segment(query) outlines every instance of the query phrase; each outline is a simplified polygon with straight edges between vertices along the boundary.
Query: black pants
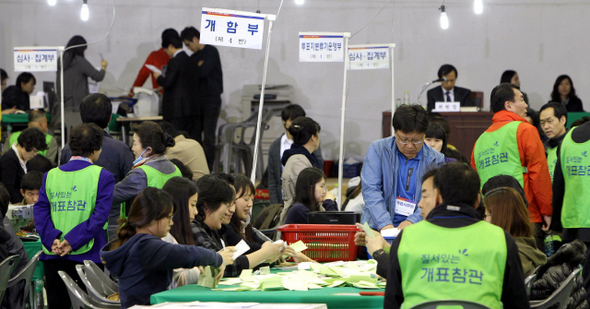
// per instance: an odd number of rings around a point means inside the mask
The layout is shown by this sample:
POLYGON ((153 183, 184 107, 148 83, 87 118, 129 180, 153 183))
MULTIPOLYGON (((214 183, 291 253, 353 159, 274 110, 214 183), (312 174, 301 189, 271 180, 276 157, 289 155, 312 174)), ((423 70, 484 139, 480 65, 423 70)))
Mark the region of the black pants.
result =
POLYGON ((169 122, 173 125, 176 130, 186 132, 192 139, 196 139, 197 136, 198 138, 196 127, 197 116, 191 115, 192 116, 174 117, 176 118, 164 119, 169 122))
MULTIPOLYGON (((45 286, 47 293, 47 300, 49 309, 71 308, 71 303, 67 288, 58 273, 58 271, 64 271, 75 281, 82 290, 86 291, 85 287, 76 271, 75 266, 82 263, 64 259, 55 259, 51 260, 47 260, 43 261, 46 282, 45 286)), ((98 265, 102 270, 104 267, 100 262, 98 265)))
POLYGON ((212 168, 215 155, 216 134, 217 126, 217 122, 220 114, 221 102, 221 97, 204 98, 200 99, 200 109, 195 126, 196 140, 202 145, 210 171, 213 173, 212 168))

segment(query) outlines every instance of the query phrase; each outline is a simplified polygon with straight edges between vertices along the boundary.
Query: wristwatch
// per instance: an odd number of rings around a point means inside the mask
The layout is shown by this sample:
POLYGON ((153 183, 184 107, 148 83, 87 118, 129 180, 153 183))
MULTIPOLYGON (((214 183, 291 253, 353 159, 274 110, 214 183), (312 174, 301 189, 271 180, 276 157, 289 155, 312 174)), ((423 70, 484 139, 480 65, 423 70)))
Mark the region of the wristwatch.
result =
POLYGON ((374 258, 372 259, 377 259, 380 255, 384 253, 384 250, 382 249, 377 249, 379 250, 376 250, 370 255, 374 258))

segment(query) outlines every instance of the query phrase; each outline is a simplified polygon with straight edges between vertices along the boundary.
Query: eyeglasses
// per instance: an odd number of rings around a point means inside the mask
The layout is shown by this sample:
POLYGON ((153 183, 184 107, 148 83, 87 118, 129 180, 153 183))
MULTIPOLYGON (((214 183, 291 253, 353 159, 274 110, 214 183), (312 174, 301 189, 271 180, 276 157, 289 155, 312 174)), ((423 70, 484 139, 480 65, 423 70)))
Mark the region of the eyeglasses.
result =
POLYGON ((410 142, 415 145, 419 145, 419 144, 423 143, 423 141, 424 137, 423 137, 420 139, 411 139, 403 138, 403 139, 399 137, 400 136, 396 134, 396 136, 397 140, 400 144, 405 145, 409 144, 410 142))

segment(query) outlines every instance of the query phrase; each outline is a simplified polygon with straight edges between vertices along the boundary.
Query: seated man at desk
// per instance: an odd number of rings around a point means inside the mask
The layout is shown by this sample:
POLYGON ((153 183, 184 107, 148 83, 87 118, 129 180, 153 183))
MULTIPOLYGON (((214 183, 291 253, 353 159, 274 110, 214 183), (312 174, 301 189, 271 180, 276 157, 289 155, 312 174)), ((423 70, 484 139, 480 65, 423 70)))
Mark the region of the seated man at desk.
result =
POLYGON ((27 72, 22 72, 17 78, 15 85, 7 87, 2 93, 2 114, 9 114, 14 113, 19 110, 22 111, 26 111, 30 110, 30 101, 29 97, 34 90, 36 82, 35 77, 31 73, 27 72))
MULTIPOLYGON (((57 142, 55 138, 49 134, 47 134, 48 128, 48 124, 46 115, 44 111, 38 110, 29 112, 31 113, 28 116, 28 128, 32 127, 39 128, 45 135, 45 140, 48 147, 46 150, 38 151, 38 155, 39 154, 47 158, 51 163, 54 167, 56 164, 58 150, 58 146, 57 142)), ((22 131, 18 131, 11 134, 9 139, 5 143, 4 148, 6 152, 11 149, 12 145, 16 144, 22 131)))
POLYGON ((437 74, 439 79, 443 79, 441 82, 441 86, 435 87, 427 92, 427 108, 428 112, 432 111, 435 107, 435 102, 460 102, 460 106, 475 106, 470 98, 471 90, 459 87, 455 87, 455 83, 458 76, 458 72, 454 66, 449 64, 444 64, 439 69, 437 74))

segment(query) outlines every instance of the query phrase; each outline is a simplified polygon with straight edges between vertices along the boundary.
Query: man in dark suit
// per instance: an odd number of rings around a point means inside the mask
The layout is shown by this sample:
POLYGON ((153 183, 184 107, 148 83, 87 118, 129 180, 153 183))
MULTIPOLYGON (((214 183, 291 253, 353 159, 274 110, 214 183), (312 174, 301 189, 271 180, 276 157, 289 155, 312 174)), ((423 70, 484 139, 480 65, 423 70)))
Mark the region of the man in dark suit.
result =
POLYGON ((435 102, 460 102, 460 106, 475 106, 470 97, 471 93, 471 90, 459 87, 455 87, 455 84, 458 74, 456 69, 453 65, 445 64, 440 67, 437 74, 439 79, 445 79, 441 82, 441 86, 432 89, 427 92, 427 108, 428 112, 432 111, 435 107, 435 102))
POLYGON ((183 42, 177 32, 170 33, 163 37, 162 43, 164 50, 170 57, 165 74, 165 76, 154 71, 154 75, 159 85, 164 87, 164 92, 162 106, 162 115, 164 120, 173 124, 178 131, 187 131, 191 138, 196 139, 196 135, 195 121, 198 114, 198 106, 199 102, 197 94, 199 83, 199 68, 198 63, 189 57, 183 50, 183 42))

